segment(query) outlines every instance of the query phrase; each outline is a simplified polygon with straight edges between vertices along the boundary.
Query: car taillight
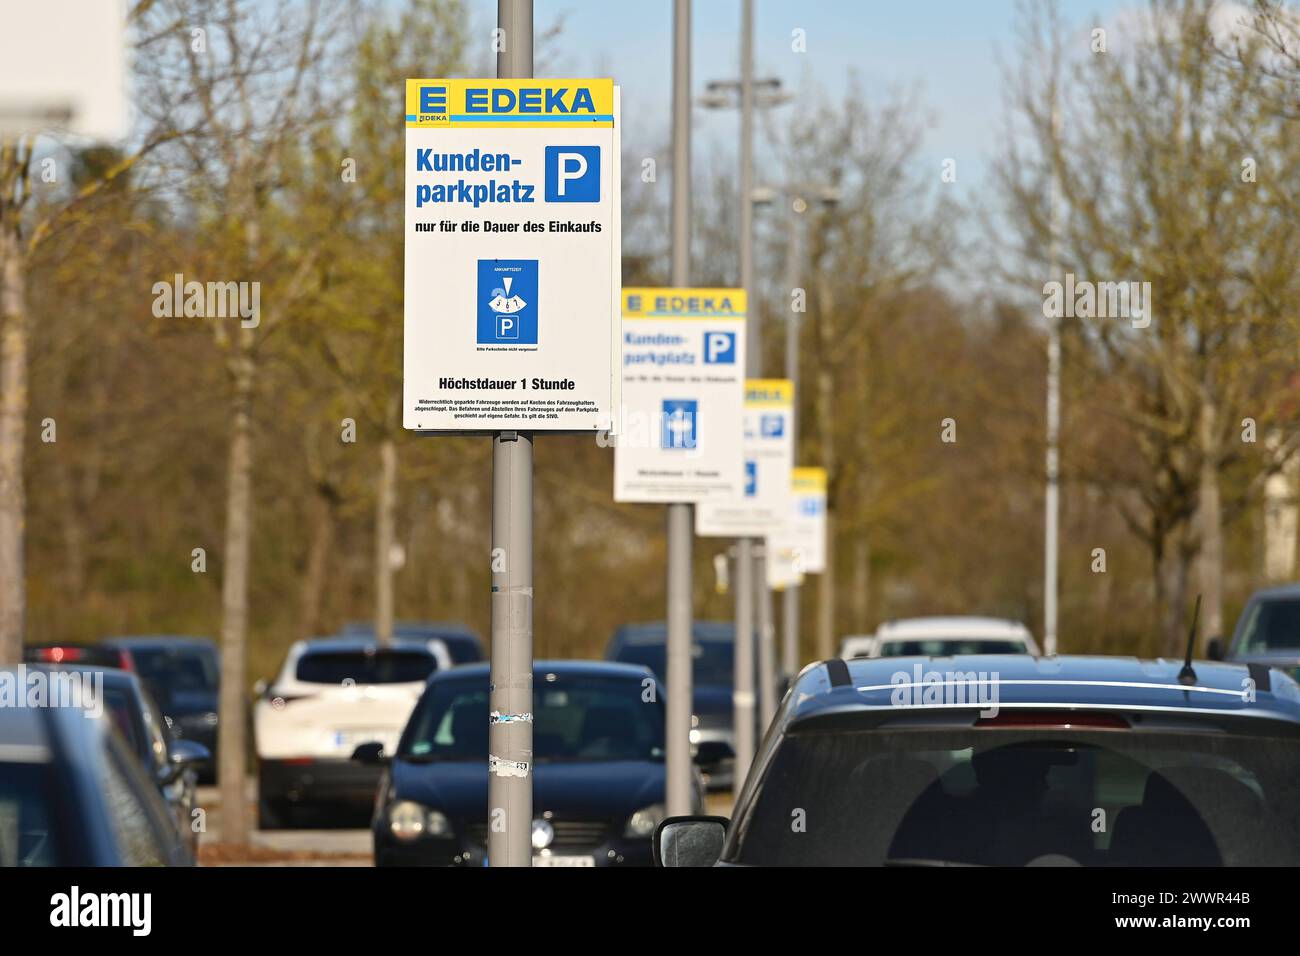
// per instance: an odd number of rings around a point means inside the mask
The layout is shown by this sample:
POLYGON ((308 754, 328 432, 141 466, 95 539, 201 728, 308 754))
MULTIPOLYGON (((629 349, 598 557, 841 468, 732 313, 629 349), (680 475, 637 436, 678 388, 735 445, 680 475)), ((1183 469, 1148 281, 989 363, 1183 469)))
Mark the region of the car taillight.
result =
POLYGON ((75 661, 81 659, 81 651, 76 648, 52 647, 38 649, 38 659, 43 662, 58 663, 75 661))
POLYGON ((1000 712, 996 716, 979 718, 976 722, 976 728, 1007 729, 1039 728, 1129 730, 1130 723, 1120 715, 1064 711, 1015 710, 1000 712))

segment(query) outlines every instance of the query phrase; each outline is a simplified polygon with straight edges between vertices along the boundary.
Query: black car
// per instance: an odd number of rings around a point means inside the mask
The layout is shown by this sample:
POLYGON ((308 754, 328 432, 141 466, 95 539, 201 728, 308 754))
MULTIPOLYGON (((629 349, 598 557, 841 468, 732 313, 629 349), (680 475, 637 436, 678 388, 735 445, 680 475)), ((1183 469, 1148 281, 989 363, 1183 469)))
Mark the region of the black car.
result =
MULTIPOLYGON (((478 635, 465 625, 456 623, 403 621, 394 623, 393 636, 397 638, 422 639, 438 639, 444 641, 454 665, 479 662, 485 660, 484 648, 478 635)), ((345 626, 340 636, 374 638, 374 625, 366 622, 354 622, 345 626)))
MULTIPOLYGON (((0 866, 148 866, 193 864, 189 843, 180 836, 155 784, 115 728, 108 713, 97 716, 80 701, 64 707, 52 698, 37 706, 7 706, 0 709, 0 866)), ((0 681, 19 687, 32 685, 34 672, 0 668, 0 681)))
MULTIPOLYGON (((729 789, 733 782, 734 750, 734 718, 733 699, 734 677, 734 625, 728 621, 693 621, 692 716, 691 740, 697 749, 697 759, 709 790, 729 789)), ((650 668, 661 686, 666 687, 666 623, 656 622, 622 626, 614 633, 606 649, 605 659, 650 668)))
MULTIPOLYGON (((598 662, 563 661, 534 663, 534 711, 533 832, 534 866, 649 865, 651 834, 664 814, 665 786, 663 696, 643 700, 644 668, 598 662)), ((409 721, 382 781, 372 824, 376 865, 485 865, 487 848, 489 671, 485 664, 435 672, 409 721)), ((357 759, 377 759, 377 748, 358 747, 357 759)), ((703 788, 696 785, 696 803, 703 806, 703 788)))
POLYGON ((1213 659, 1225 659, 1234 662, 1264 664, 1286 670, 1300 680, 1300 583, 1259 590, 1250 597, 1239 618, 1229 646, 1225 649, 1219 639, 1211 638, 1207 655, 1213 659))
POLYGON ((1125 658, 1001 656, 836 660, 806 667, 784 700, 742 789, 733 818, 673 818, 656 832, 656 860, 664 864, 960 866, 1295 866, 1300 864, 1300 685, 1278 669, 1196 662, 1188 675, 1176 661, 1125 658))
POLYGON ((218 747, 218 725, 220 666, 216 645, 209 639, 199 637, 159 635, 149 636, 112 637, 101 642, 101 646, 126 653, 132 663, 132 668, 143 680, 177 737, 199 743, 211 754, 212 760, 200 774, 200 782, 210 782, 215 778, 218 747))
POLYGON ((73 673, 85 680, 101 694, 104 713, 159 791, 177 830, 193 849, 197 849, 198 831, 194 826, 197 774, 210 760, 210 753, 200 744, 179 739, 172 734, 159 707, 136 675, 111 668, 70 666, 46 668, 49 673, 73 673))

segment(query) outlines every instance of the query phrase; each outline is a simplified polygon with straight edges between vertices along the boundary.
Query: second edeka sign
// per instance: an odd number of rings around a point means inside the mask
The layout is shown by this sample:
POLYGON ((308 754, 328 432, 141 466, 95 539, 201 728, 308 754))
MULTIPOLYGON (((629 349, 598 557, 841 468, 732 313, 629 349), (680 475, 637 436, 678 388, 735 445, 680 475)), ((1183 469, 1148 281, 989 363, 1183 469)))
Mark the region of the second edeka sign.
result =
POLYGON ((611 80, 485 80, 421 79, 406 82, 404 427, 422 431, 566 430, 591 431, 614 428, 620 383, 617 374, 620 262, 618 89, 611 80))
POLYGON ((731 498, 740 494, 744 478, 742 432, 745 357, 744 353, 745 293, 743 289, 677 288, 631 288, 623 290, 622 355, 622 412, 615 449, 615 500, 622 502, 697 502, 716 497, 731 498))
POLYGON ((794 396, 793 383, 784 379, 749 379, 746 383, 743 436, 744 460, 744 482, 741 494, 725 499, 703 501, 696 508, 696 533, 702 536, 763 537, 784 527, 791 505, 791 477, 794 457, 790 426, 794 396))

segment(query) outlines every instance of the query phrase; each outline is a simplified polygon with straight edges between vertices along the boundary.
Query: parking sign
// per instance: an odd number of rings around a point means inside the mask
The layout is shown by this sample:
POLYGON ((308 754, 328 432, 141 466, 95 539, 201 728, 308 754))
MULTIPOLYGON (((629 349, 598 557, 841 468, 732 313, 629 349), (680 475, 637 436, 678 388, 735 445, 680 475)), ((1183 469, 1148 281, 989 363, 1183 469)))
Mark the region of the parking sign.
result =
POLYGON ((783 379, 750 379, 746 383, 742 436, 745 479, 739 494, 702 501, 696 509, 696 533, 702 536, 762 537, 784 528, 791 505, 791 477, 793 458, 790 423, 794 398, 793 382, 783 379))
POLYGON ((740 492, 744 478, 740 435, 744 396, 743 349, 746 297, 742 289, 670 288, 631 288, 623 290, 622 345, 622 400, 615 451, 615 500, 626 502, 698 502, 712 496, 731 496, 740 492))
POLYGON ((607 430, 617 427, 620 275, 619 93, 612 80, 514 79, 510 80, 422 79, 406 81, 404 427, 420 431, 607 430))

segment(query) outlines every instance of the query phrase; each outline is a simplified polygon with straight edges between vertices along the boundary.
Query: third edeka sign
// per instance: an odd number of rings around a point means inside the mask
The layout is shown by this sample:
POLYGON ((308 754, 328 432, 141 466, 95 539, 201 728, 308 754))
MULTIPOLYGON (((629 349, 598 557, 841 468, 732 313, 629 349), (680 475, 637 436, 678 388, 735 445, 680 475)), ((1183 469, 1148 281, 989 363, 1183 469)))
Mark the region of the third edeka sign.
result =
POLYGON ((762 537, 785 526, 791 504, 791 476, 794 456, 790 424, 794 397, 793 383, 784 379, 751 379, 746 382, 743 437, 745 475, 742 495, 701 502, 696 510, 696 533, 701 536, 762 537))
POLYGON ((422 431, 566 430, 585 431, 613 428, 620 384, 617 375, 620 262, 618 89, 610 79, 420 80, 406 81, 404 427, 422 431))
POLYGON ((740 495, 744 477, 742 434, 745 358, 744 354, 745 292, 738 288, 631 288, 623 290, 622 356, 622 412, 615 451, 615 500, 622 502, 697 502, 716 497, 729 498, 740 495))

